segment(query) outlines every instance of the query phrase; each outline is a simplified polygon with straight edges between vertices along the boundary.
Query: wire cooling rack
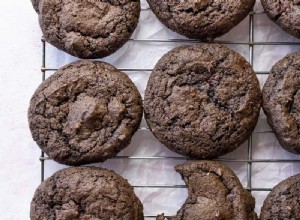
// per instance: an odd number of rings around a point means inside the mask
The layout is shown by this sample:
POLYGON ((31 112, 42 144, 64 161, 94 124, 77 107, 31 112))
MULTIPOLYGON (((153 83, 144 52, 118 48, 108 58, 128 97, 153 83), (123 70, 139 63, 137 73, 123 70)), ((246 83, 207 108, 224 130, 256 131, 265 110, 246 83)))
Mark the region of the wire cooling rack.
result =
MULTIPOLYGON (((234 163, 245 163, 247 167, 246 169, 247 175, 246 181, 246 185, 245 189, 251 192, 266 192, 271 191, 271 188, 257 187, 253 187, 252 169, 254 164, 261 163, 300 163, 300 159, 253 159, 253 139, 252 134, 247 142, 247 159, 241 159, 237 158, 231 159, 220 157, 217 161, 227 162, 234 163)), ((226 45, 241 45, 248 46, 248 50, 249 62, 253 67, 254 61, 254 47, 260 45, 264 46, 267 45, 284 45, 282 46, 295 45, 300 46, 300 42, 278 42, 255 41, 254 36, 254 19, 257 14, 262 14, 265 12, 254 12, 254 11, 249 14, 249 36, 248 41, 213 41, 219 43, 226 45)), ((188 158, 176 156, 145 156, 141 157, 137 156, 118 156, 114 159, 127 160, 189 160, 188 158)), ((167 43, 171 42, 178 43, 202 43, 196 40, 184 39, 130 39, 131 42, 148 43, 167 43)), ((46 72, 58 70, 54 68, 48 68, 46 65, 46 43, 44 39, 42 39, 42 65, 41 69, 42 75, 42 80, 45 80, 46 76, 46 72)), ((146 184, 142 185, 133 185, 134 188, 186 188, 186 185, 177 185, 173 184, 157 185, 146 184)), ((42 152, 40 157, 41 165, 41 181, 44 181, 45 175, 45 160, 52 160, 42 152)), ((133 68, 128 69, 124 68, 120 71, 131 72, 141 71, 145 72, 147 71, 151 72, 153 69, 133 68)), ((149 214, 145 213, 145 218, 154 219, 159 212, 149 214)), ((253 134, 257 133, 263 135, 269 133, 274 133, 271 131, 254 131, 253 134)), ((256 71, 256 74, 268 74, 268 72, 264 71, 256 71)), ((139 130, 150 130, 146 127, 140 127, 139 130)), ((142 9, 142 11, 146 11, 150 9, 142 9)))

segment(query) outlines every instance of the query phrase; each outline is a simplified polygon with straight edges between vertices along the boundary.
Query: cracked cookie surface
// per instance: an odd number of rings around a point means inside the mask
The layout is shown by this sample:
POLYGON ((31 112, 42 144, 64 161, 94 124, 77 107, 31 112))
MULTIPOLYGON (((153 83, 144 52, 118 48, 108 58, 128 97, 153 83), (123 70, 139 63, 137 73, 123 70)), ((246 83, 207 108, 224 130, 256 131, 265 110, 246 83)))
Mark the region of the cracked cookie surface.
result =
POLYGON ((292 35, 298 38, 300 38, 300 12, 299 14, 300 8, 300 0, 261 0, 261 2, 265 11, 269 18, 282 28, 283 30, 292 35))
POLYGON ((267 121, 274 131, 276 136, 283 147, 287 150, 293 153, 300 154, 300 133, 299 129, 300 125, 300 59, 300 53, 296 52, 288 55, 276 63, 272 68, 263 89, 263 107, 264 111, 267 116, 267 121))
POLYGON ((140 201, 134 193, 133 189, 126 180, 114 172, 103 168, 87 167, 77 167, 64 169, 57 172, 42 183, 37 189, 31 203, 31 209, 30 214, 31 220, 53 219, 68 220, 105 220, 109 219, 122 220, 143 220, 143 207, 140 201))
POLYGON ((32 0, 34 7, 39 12, 39 21, 45 40, 59 49, 64 51, 74 56, 82 58, 101 58, 109 55, 115 52, 127 42, 137 25, 140 12, 140 1, 138 0, 73 0, 32 0))
POLYGON ((175 170, 180 173, 188 188, 188 197, 182 208, 178 211, 176 216, 172 217, 165 217, 161 215, 157 217, 157 220, 214 220, 218 219, 227 220, 256 220, 257 218, 255 211, 254 213, 255 204, 255 200, 248 191, 244 189, 234 172, 224 165, 218 162, 210 161, 195 161, 175 166, 175 170))
POLYGON ((196 158, 215 158, 230 152, 237 148, 246 140, 253 130, 256 124, 259 114, 261 103, 261 93, 258 81, 254 72, 248 62, 239 54, 221 45, 213 44, 202 44, 204 45, 182 46, 172 50, 161 58, 155 67, 149 79, 145 94, 144 107, 146 120, 153 134, 165 145, 170 149, 180 154, 196 158))
POLYGON ((264 202, 261 212, 260 219, 263 220, 271 220, 294 219, 300 219, 300 174, 287 178, 274 187, 264 202))
POLYGON ((197 0, 147 0, 153 12, 162 23, 172 30, 189 38, 193 38, 200 39, 204 41, 209 41, 226 33, 243 20, 249 13, 252 9, 255 3, 255 0, 202 0, 201 1, 197 0))
POLYGON ((136 87, 126 74, 121 72, 109 64, 102 62, 82 61, 78 61, 63 67, 47 79, 40 85, 31 99, 28 114, 30 128, 33 138, 41 149, 49 156, 58 162, 70 165, 78 165, 103 161, 114 156, 129 144, 132 136, 138 128, 142 117, 142 99, 136 87))

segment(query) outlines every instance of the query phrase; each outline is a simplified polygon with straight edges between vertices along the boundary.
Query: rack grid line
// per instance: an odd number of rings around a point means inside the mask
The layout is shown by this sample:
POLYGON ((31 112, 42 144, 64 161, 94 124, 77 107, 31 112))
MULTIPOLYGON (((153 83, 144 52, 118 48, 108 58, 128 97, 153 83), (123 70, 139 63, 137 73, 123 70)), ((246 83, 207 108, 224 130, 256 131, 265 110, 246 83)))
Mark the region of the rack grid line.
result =
MULTIPOLYGON (((268 192, 272 190, 270 188, 252 187, 252 169, 254 163, 300 163, 300 159, 253 159, 253 136, 251 135, 248 140, 247 149, 247 159, 229 158, 222 158, 214 159, 217 161, 239 163, 247 163, 247 180, 245 189, 251 192, 255 191, 264 192, 268 192)), ((211 43, 216 43, 232 45, 248 45, 249 47, 248 54, 249 58, 249 62, 253 67, 254 61, 254 47, 257 46, 273 45, 288 46, 294 45, 295 46, 300 46, 300 42, 271 42, 255 41, 254 36, 254 30, 255 32, 254 23, 255 15, 265 14, 262 12, 254 12, 254 11, 249 14, 249 37, 248 41, 217 41, 217 40, 211 43)), ((117 156, 111 160, 121 160, 119 159, 128 160, 193 160, 187 157, 175 156, 128 156, 117 156)), ((186 39, 131 39, 128 41, 135 43, 187 43, 191 44, 196 43, 204 43, 196 40, 186 39)), ((45 80, 47 72, 56 71, 58 68, 46 67, 46 42, 42 37, 42 64, 41 68, 42 78, 43 82, 45 80)), ((171 185, 173 184, 157 185, 146 184, 144 185, 133 185, 134 188, 188 188, 184 185, 171 185)), ((52 160, 41 151, 41 155, 39 159, 41 163, 41 181, 44 181, 45 175, 45 161, 52 160)), ((127 72, 150 72, 154 69, 148 68, 119 68, 119 70, 127 72)), ((273 131, 254 131, 253 134, 264 134, 273 133, 273 131)), ((256 71, 256 75, 263 74, 270 74, 266 71, 256 71)), ((147 214, 143 216, 146 218, 156 218, 156 215, 147 215, 147 214)), ((149 128, 145 127, 140 127, 139 130, 149 130, 149 128)), ((146 9, 142 9, 142 11, 151 11, 147 7, 146 9)))
MULTIPOLYGON (((287 163, 300 163, 300 159, 241 159, 223 158, 219 158, 217 159, 213 159, 213 161, 229 162, 234 163, 232 162, 241 163, 287 163)), ((196 160, 186 157, 182 157, 178 156, 178 157, 173 156, 175 157, 167 156, 169 157, 159 156, 152 156, 148 157, 142 156, 116 156, 115 158, 111 158, 111 160, 120 159, 142 160, 164 160, 168 159, 177 160, 192 160, 190 161, 196 160)), ((40 156, 40 161, 52 160, 50 157, 40 156)))
MULTIPOLYGON (((135 68, 137 69, 129 68, 117 68, 121 71, 128 72, 152 72, 153 70, 154 69, 144 68, 135 68)), ((56 71, 59 69, 57 68, 46 68, 42 67, 41 70, 42 71, 56 71)), ((262 75, 269 74, 269 72, 267 71, 255 71, 255 72, 257 75, 262 74, 262 75)), ((300 43, 298 43, 299 45, 300 47, 300 43)))

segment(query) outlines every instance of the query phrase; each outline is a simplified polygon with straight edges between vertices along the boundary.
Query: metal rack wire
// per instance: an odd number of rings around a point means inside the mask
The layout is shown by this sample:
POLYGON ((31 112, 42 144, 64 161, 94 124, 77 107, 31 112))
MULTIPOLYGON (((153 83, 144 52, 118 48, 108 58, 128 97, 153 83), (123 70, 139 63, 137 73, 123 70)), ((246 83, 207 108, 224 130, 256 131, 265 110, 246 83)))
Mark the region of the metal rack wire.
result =
MULTIPOLYGON (((253 159, 253 139, 251 135, 248 141, 247 152, 247 159, 234 159, 222 158, 216 159, 217 161, 228 162, 238 162, 247 164, 247 182, 246 189, 250 191, 271 191, 271 188, 255 187, 257 188, 252 187, 252 172, 253 164, 258 163, 300 163, 300 159, 253 159)), ((249 62, 253 67, 254 61, 254 46, 259 45, 284 45, 282 46, 295 45, 300 46, 300 42, 263 42, 255 41, 254 36, 254 19, 255 15, 259 14, 263 14, 265 12, 251 12, 249 15, 249 41, 214 41, 218 43, 230 45, 247 45, 249 48, 248 54, 249 56, 249 62)), ((134 42, 149 43, 147 42, 156 43, 166 43, 170 42, 181 43, 201 43, 197 40, 183 39, 130 39, 130 41, 134 42)), ((189 158, 183 157, 176 157, 153 156, 145 157, 121 156, 117 156, 116 159, 129 160, 189 160, 189 158)), ((46 67, 46 43, 44 39, 42 39, 42 65, 41 69, 42 75, 42 80, 45 80, 47 71, 53 71, 58 70, 54 68, 50 68, 46 67)), ((145 185, 133 185, 134 188, 186 188, 186 185, 152 185, 149 184, 145 185)), ((41 181, 44 181, 45 175, 45 160, 52 160, 42 152, 40 157, 41 165, 41 181)), ((119 70, 130 72, 141 71, 152 71, 152 69, 142 69, 134 68, 128 69, 124 68, 119 70)), ((271 131, 254 131, 253 133, 263 134, 274 133, 271 131)), ((146 218, 154 218, 157 216, 151 215, 145 215, 146 218)), ((268 72, 262 72, 257 71, 256 74, 268 74, 268 72)), ((148 130, 148 127, 140 127, 139 130, 148 130)), ((144 11, 150 9, 143 9, 144 11)))

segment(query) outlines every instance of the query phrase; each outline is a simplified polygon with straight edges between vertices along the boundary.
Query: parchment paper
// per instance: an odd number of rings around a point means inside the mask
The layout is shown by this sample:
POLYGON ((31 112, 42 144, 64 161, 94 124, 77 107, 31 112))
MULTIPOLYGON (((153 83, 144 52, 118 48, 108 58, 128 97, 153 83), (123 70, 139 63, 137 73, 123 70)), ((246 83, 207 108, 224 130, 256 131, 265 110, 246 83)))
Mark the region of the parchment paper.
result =
MULTIPOLYGON (((184 184, 179 175, 173 169, 174 165, 184 162, 184 160, 164 159, 111 159, 104 163, 94 165, 105 167, 113 170, 129 180, 132 185, 180 185, 184 184)), ((130 41, 119 51, 107 58, 103 59, 119 68, 134 68, 151 69, 164 53, 183 43, 170 43, 136 42, 130 41)), ((174 215, 186 199, 187 193, 186 188, 146 188, 138 187, 134 190, 144 204, 144 215, 156 215, 164 212, 167 215, 174 215)), ((300 172, 300 164, 296 163, 253 163, 252 174, 252 188, 271 188, 283 179, 300 172)), ((145 157, 160 156, 179 156, 169 150, 157 141, 149 130, 142 129, 135 134, 129 147, 121 152, 120 156, 141 156, 145 157)), ((260 2, 255 7, 254 25, 254 42, 300 42, 281 30, 277 25, 270 21, 263 12, 260 2)), ((289 153, 281 148, 273 133, 253 133, 252 139, 253 153, 253 159, 300 159, 300 156, 289 153)), ((156 18, 150 10, 142 10, 139 25, 132 38, 137 39, 183 39, 185 38, 165 28, 156 18)), ((300 50, 299 46, 254 45, 254 71, 269 71, 272 65, 290 52, 300 50)), ((68 55, 47 44, 47 68, 58 68, 75 60, 75 58, 68 55)), ((217 40, 247 42, 249 39, 249 16, 244 21, 226 35, 217 40)), ((143 97, 146 85, 150 72, 127 72, 136 85, 143 97)), ((245 187, 247 186, 247 163, 232 162, 226 164, 230 166, 238 176, 245 187)), ((248 143, 245 143, 233 153, 223 156, 225 158, 248 159, 247 150, 248 143)), ((45 168, 46 177, 51 176, 55 171, 65 167, 52 161, 45 161, 45 168)), ((249 60, 249 45, 225 45, 239 53, 249 60)), ((265 116, 262 111, 255 132, 272 131, 267 124, 265 116)), ((263 201, 269 192, 252 192, 256 199, 256 210, 259 214, 263 201)), ((268 75, 258 75, 262 87, 268 75)), ((147 3, 143 0, 141 8, 148 9, 147 3)), ((140 127, 147 128, 144 119, 140 127)))

